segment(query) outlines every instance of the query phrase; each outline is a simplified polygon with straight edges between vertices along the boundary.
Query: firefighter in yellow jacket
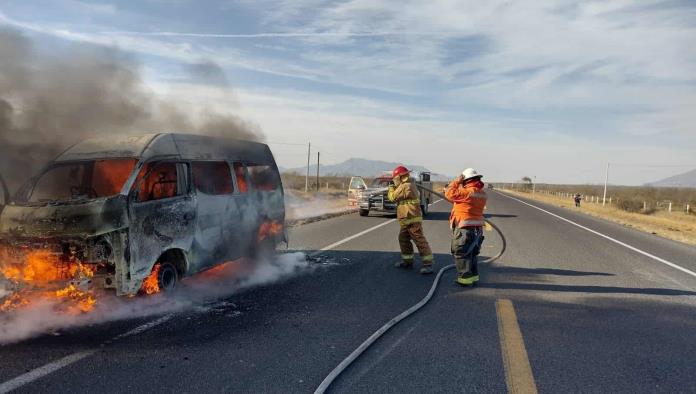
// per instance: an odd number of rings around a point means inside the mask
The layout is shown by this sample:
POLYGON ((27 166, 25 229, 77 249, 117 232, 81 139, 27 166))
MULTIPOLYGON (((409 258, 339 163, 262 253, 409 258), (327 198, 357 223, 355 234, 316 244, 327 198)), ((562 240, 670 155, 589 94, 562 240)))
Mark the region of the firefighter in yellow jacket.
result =
POLYGON ((414 251, 412 242, 415 243, 421 256, 422 264, 420 271, 421 274, 429 274, 433 273, 432 265, 433 263, 433 255, 427 240, 424 235, 422 224, 423 219, 420 205, 419 194, 416 186, 411 182, 410 171, 402 165, 393 170, 392 177, 394 184, 389 186, 388 195, 389 200, 397 203, 397 218, 401 226, 398 238, 401 251, 401 256, 402 260, 396 264, 396 268, 412 268, 415 260, 414 251))

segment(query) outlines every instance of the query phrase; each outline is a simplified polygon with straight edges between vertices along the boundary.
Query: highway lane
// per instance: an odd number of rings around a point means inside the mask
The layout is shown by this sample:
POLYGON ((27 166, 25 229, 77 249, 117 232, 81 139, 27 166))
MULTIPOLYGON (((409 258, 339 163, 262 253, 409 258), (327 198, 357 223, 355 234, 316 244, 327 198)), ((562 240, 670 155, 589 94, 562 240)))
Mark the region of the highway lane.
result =
MULTIPOLYGON (((696 350, 695 281, 680 272, 514 200, 494 193, 487 209, 490 218, 504 230, 509 249, 500 261, 482 268, 482 285, 471 290, 454 285, 454 272, 447 273, 433 301, 418 314, 391 331, 340 377, 332 392, 502 392, 507 387, 495 305, 501 299, 512 300, 535 381, 540 392, 692 392, 696 368, 690 360, 696 350)), ((397 223, 391 223, 321 254, 309 271, 281 283, 258 287, 195 310, 179 313, 162 325, 102 347, 101 342, 155 318, 130 320, 65 331, 59 336, 46 336, 0 348, 0 382, 79 350, 99 348, 96 354, 19 388, 19 392, 109 391, 204 392, 311 392, 326 374, 378 327, 425 295, 432 279, 390 267, 398 258, 397 223)), ((391 219, 351 215, 293 228, 290 248, 305 251, 317 250, 391 219)), ((684 265, 696 261, 694 249, 598 220, 543 206, 547 209, 684 265)), ((424 226, 436 253, 436 266, 450 264, 447 222, 447 203, 438 203, 424 226)), ((484 254, 494 255, 500 247, 500 239, 488 232, 484 254)))
MULTIPOLYGON (((500 299, 511 299, 515 306, 539 392, 689 392, 694 390, 696 369, 691 361, 696 347, 695 280, 680 272, 525 205, 494 193, 489 206, 490 216, 504 232, 508 241, 508 249, 501 260, 483 269, 482 286, 472 291, 464 291, 445 284, 434 302, 412 321, 403 325, 373 348, 337 384, 338 391, 349 392, 357 387, 364 393, 378 386, 386 392, 410 392, 414 387, 430 392, 450 392, 457 386, 465 392, 498 392, 495 385, 501 380, 479 378, 481 362, 489 372, 500 354, 492 349, 491 332, 496 332, 493 302, 500 299), (419 369, 408 367, 394 373, 394 366, 420 359, 419 369), (419 385, 428 381, 429 387, 419 385)), ((621 237, 627 242, 645 237, 633 230, 613 226, 600 220, 572 215, 588 227, 611 228, 613 236, 621 237)), ((696 255, 696 249, 677 244, 671 255, 673 259, 688 266, 696 255)), ((673 242, 654 237, 649 239, 660 248, 668 248, 673 242)), ((642 243, 636 245, 658 254, 652 244, 642 243)))

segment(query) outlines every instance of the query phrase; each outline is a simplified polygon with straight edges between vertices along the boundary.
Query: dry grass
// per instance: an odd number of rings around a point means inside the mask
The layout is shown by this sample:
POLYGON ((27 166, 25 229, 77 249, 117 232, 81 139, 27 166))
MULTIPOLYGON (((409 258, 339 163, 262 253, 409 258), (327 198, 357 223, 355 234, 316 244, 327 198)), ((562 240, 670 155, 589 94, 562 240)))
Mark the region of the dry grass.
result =
MULTIPOLYGON (((340 191, 347 193, 348 186, 350 181, 350 177, 322 176, 319 179, 320 191, 327 192, 336 192, 340 191)), ((305 191, 305 184, 306 180, 304 175, 291 174, 287 173, 283 173, 281 176, 284 188, 287 190, 305 191)), ((317 190, 317 180, 315 176, 310 176, 309 181, 309 191, 312 192, 317 190)))
POLYGON ((696 216, 682 213, 670 213, 663 211, 659 211, 652 214, 632 213, 620 210, 613 206, 603 206, 599 203, 593 203, 583 202, 580 208, 576 208, 572 199, 561 198, 553 195, 537 194, 515 191, 504 189, 507 193, 544 202, 557 206, 578 211, 618 223, 667 238, 689 244, 696 245, 696 216))
MULTIPOLYGON (((692 213, 696 208, 696 188, 653 187, 649 186, 628 186, 610 185, 608 189, 607 201, 622 207, 626 210, 634 212, 642 211, 644 206, 650 211, 661 210, 668 210, 671 202, 673 212, 685 212, 688 204, 692 213)), ((536 193, 561 194, 571 195, 578 193, 588 199, 601 199, 603 195, 603 185, 569 185, 547 184, 536 184, 536 193)), ((532 184, 496 184, 496 188, 511 189, 522 192, 531 192, 532 184)))

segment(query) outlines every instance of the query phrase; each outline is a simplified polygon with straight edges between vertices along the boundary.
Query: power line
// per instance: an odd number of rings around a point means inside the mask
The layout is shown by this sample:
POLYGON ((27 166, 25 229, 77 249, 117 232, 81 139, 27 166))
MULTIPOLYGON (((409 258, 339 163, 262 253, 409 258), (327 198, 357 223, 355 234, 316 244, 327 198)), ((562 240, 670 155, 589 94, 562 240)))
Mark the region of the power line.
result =
POLYGON ((638 167, 661 168, 668 168, 689 167, 696 167, 696 164, 653 164, 631 163, 620 163, 610 162, 609 164, 612 166, 627 166, 638 167))
POLYGON ((280 145, 299 146, 307 146, 307 144, 305 143, 296 143, 278 142, 266 142, 267 144, 274 145, 280 145))

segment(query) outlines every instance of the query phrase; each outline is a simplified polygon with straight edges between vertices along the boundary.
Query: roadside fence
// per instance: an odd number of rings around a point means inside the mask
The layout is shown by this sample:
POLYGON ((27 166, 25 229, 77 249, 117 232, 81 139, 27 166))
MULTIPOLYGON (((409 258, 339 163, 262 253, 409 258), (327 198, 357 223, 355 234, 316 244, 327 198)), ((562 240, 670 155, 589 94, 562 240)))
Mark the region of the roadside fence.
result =
MULTIPOLYGON (((668 212, 666 213, 694 215, 694 202, 676 202, 667 200, 659 201, 642 200, 638 198, 618 198, 614 196, 607 196, 605 202, 602 195, 580 195, 584 204, 602 205, 609 206, 622 210, 630 212, 653 213, 657 211, 668 212)), ((572 202, 576 193, 539 189, 537 185, 537 189, 533 191, 528 188, 523 189, 512 187, 510 189, 520 192, 540 194, 552 196, 559 198, 567 199, 572 202)), ((505 184, 500 186, 507 188, 513 184, 505 184)))

